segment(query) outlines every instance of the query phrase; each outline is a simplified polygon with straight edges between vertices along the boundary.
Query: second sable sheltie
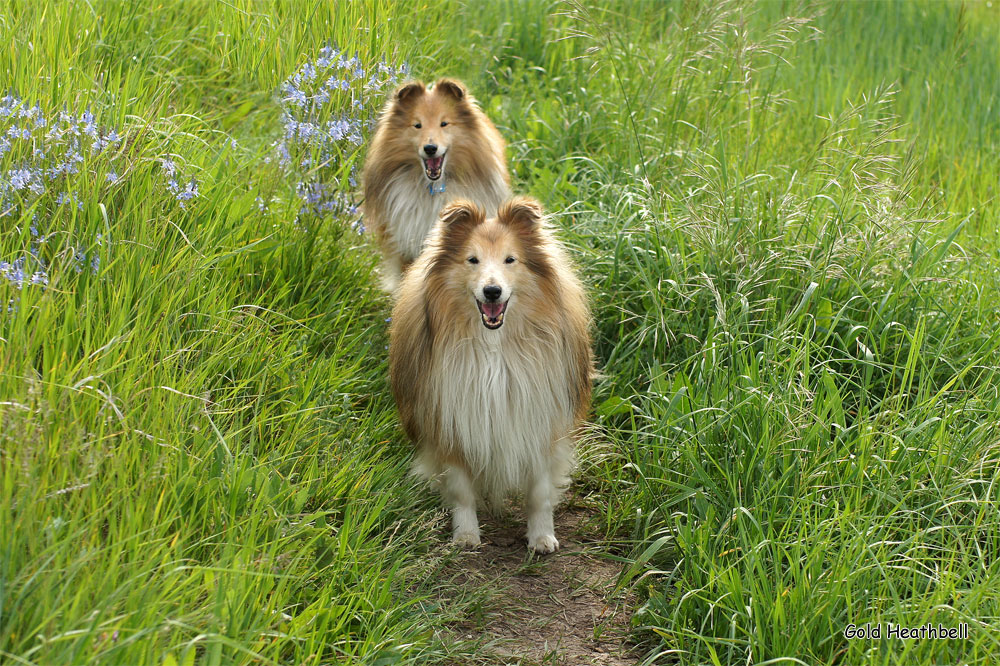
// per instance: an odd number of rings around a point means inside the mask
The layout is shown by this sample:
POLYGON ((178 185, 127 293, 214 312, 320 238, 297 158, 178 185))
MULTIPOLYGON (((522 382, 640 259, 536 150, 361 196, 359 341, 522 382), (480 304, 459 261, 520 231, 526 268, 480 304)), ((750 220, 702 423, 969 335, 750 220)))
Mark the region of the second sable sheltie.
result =
POLYGON ((471 200, 494 214, 500 204, 511 197, 503 138, 461 83, 451 79, 440 79, 430 89, 420 82, 409 82, 397 89, 384 108, 364 165, 364 212, 366 223, 378 242, 383 255, 383 283, 387 290, 394 291, 403 270, 419 256, 428 233, 436 222, 442 209, 448 202, 460 198, 471 200))
POLYGON ((495 218, 487 219, 483 209, 468 201, 456 201, 444 209, 424 252, 404 276, 393 312, 390 336, 390 371, 392 388, 404 429, 417 446, 415 473, 440 484, 444 498, 453 510, 453 543, 467 548, 481 543, 476 504, 484 498, 495 504, 512 491, 524 491, 528 547, 539 553, 555 552, 559 545, 554 532, 553 511, 572 469, 574 437, 589 407, 593 369, 589 332, 590 318, 585 293, 563 250, 544 221, 538 202, 518 197, 501 206, 495 218))

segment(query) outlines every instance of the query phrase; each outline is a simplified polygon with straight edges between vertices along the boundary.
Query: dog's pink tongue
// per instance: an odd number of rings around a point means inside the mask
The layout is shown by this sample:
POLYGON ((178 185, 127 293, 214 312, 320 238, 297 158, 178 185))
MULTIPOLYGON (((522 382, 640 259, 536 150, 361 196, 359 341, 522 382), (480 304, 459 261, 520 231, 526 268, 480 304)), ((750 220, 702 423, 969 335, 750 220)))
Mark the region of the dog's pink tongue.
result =
POLYGON ((504 310, 505 303, 483 303, 482 308, 483 311, 489 318, 496 319, 504 310))
POLYGON ((427 165, 430 169, 435 171, 440 169, 443 161, 443 157, 432 157, 427 159, 427 165))

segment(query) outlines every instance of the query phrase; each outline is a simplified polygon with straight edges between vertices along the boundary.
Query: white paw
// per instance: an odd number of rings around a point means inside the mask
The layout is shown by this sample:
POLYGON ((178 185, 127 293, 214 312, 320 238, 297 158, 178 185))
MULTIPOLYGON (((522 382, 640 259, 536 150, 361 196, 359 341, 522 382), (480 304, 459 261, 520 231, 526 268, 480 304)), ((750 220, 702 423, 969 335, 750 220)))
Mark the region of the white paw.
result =
POLYGON ((537 537, 529 538, 528 543, 528 548, 538 554, 543 554, 555 552, 559 547, 559 543, 555 536, 551 534, 544 534, 537 537))
POLYGON ((453 545, 460 548, 473 548, 478 547, 481 543, 479 532, 472 532, 464 531, 462 532, 456 532, 453 537, 452 542, 453 545))

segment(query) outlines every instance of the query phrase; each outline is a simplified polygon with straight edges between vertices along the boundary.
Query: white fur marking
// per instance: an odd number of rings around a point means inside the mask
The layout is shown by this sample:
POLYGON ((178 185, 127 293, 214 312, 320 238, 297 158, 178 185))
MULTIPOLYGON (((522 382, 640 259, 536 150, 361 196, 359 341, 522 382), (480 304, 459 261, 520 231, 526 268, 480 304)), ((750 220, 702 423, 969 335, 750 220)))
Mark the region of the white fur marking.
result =
POLYGON ((420 255, 429 232, 438 219, 441 210, 447 203, 460 198, 472 200, 485 208, 487 216, 495 216, 498 208, 509 196, 509 191, 500 171, 493 180, 476 183, 472 187, 466 186, 444 173, 438 183, 447 182, 447 189, 444 195, 431 195, 427 188, 429 181, 424 177, 423 172, 401 171, 390 180, 384 194, 384 204, 388 223, 387 232, 400 255, 407 261, 413 261, 420 255))
POLYGON ((454 505, 453 510, 453 543, 457 546, 466 548, 480 545, 480 532, 476 510, 476 495, 472 480, 468 476, 465 471, 455 467, 450 467, 445 470, 443 491, 445 498, 454 505))
POLYGON ((459 448, 470 469, 476 489, 495 503, 512 490, 531 488, 542 482, 549 490, 549 502, 542 502, 537 510, 549 513, 548 530, 551 534, 551 510, 558 495, 557 487, 566 484, 572 455, 568 436, 573 424, 573 412, 563 364, 559 362, 558 341, 539 337, 527 344, 510 338, 505 329, 491 330, 481 327, 479 333, 450 345, 449 353, 436 364, 431 376, 432 390, 445 440, 459 448))

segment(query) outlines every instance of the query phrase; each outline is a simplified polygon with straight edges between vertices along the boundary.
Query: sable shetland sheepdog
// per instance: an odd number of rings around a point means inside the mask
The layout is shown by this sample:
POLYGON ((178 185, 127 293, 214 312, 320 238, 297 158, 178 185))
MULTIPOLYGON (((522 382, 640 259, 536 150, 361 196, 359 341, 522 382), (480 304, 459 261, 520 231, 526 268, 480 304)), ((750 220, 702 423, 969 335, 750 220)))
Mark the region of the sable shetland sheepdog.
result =
POLYGON ((493 219, 471 201, 456 201, 444 209, 423 254, 404 275, 393 313, 390 335, 390 371, 392 388, 403 426, 418 448, 414 472, 440 484, 445 500, 453 508, 453 543, 467 548, 481 543, 476 500, 485 499, 496 505, 509 491, 523 489, 526 502, 528 548, 541 553, 555 552, 559 545, 554 533, 553 511, 573 465, 573 437, 589 406, 593 369, 589 333, 589 313, 584 292, 565 254, 542 217, 540 205, 530 198, 516 198, 502 205, 493 219))
POLYGON ((494 214, 501 203, 511 197, 503 138, 461 83, 450 79, 440 79, 429 89, 421 82, 405 83, 391 96, 382 112, 363 170, 364 190, 363 210, 367 225, 377 239, 383 254, 383 283, 387 290, 394 291, 403 270, 420 255, 427 235, 446 203, 459 198, 471 200, 494 214))

